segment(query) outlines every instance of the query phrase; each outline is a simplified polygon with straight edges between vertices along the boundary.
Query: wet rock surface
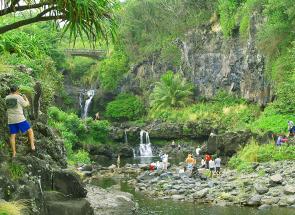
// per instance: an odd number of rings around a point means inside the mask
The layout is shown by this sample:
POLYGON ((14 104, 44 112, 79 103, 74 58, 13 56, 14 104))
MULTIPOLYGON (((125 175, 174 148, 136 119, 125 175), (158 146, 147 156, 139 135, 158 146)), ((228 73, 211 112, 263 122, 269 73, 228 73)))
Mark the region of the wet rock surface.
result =
MULTIPOLYGON (((212 178, 206 176, 207 180, 202 180, 201 177, 192 177, 187 173, 177 173, 178 167, 172 166, 167 172, 159 171, 152 172, 146 171, 143 172, 135 179, 128 182, 139 191, 153 198, 166 199, 171 199, 177 201, 193 201, 205 203, 210 203, 218 205, 239 205, 260 207, 260 209, 265 209, 271 206, 288 207, 294 207, 295 198, 294 197, 294 187, 295 183, 294 174, 294 161, 279 161, 274 163, 260 163, 252 173, 239 173, 234 170, 222 169, 221 175, 216 175, 212 178), (268 167, 272 169, 272 173, 268 173, 268 167)), ((208 174, 203 169, 200 174, 208 174)))
POLYGON ((88 184, 86 187, 88 193, 86 198, 90 203, 94 210, 94 215, 130 215, 135 214, 136 208, 135 202, 133 200, 133 195, 129 193, 119 191, 114 188, 104 189, 88 184))

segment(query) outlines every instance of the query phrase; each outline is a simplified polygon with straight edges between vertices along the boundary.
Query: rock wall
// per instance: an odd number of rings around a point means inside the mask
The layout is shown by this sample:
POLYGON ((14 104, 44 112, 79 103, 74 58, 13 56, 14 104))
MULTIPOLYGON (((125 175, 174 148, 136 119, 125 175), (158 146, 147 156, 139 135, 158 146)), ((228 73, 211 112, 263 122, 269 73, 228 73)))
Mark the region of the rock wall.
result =
POLYGON ((182 63, 180 68, 174 68, 170 65, 162 64, 156 56, 148 60, 134 66, 129 74, 122 83, 121 91, 130 91, 138 94, 145 95, 149 93, 153 87, 155 81, 159 81, 161 75, 168 70, 179 71, 196 86, 197 92, 197 96, 211 97, 215 95, 220 89, 240 96, 250 101, 256 102, 263 106, 268 102, 272 100, 273 95, 270 84, 265 77, 265 58, 258 50, 256 44, 256 32, 263 20, 258 14, 254 14, 251 18, 249 36, 247 40, 241 39, 240 35, 236 34, 233 38, 227 39, 223 35, 217 22, 190 31, 181 39, 175 41, 182 53, 182 63))

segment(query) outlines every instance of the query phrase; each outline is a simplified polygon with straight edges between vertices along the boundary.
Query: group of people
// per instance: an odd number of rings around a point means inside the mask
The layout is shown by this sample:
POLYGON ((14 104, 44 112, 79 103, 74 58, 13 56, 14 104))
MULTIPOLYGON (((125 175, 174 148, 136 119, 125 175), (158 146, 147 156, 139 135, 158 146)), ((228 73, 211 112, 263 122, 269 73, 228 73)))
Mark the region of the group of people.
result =
MULTIPOLYGON (((209 169, 210 171, 210 177, 213 177, 213 172, 215 172, 218 174, 220 174, 221 163, 221 159, 218 155, 214 161, 212 157, 210 154, 206 153, 204 158, 202 158, 200 167, 203 168, 209 169)), ((188 154, 188 156, 185 161, 187 164, 187 170, 192 171, 194 166, 195 164, 196 166, 196 159, 193 158, 192 154, 188 154)), ((196 150, 196 155, 199 156, 199 152, 198 147, 196 150)))
POLYGON ((291 138, 295 137, 295 127, 294 122, 289 120, 288 123, 288 128, 289 134, 289 138, 285 135, 283 134, 277 134, 279 135, 273 134, 273 136, 275 143, 276 146, 281 146, 289 141, 289 139, 290 138, 291 138))

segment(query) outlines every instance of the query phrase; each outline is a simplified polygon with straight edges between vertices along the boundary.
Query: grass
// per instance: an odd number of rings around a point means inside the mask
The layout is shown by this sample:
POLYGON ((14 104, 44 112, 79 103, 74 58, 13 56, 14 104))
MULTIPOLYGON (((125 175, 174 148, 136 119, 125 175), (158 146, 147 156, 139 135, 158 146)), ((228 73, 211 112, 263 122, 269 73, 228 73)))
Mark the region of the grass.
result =
POLYGON ((17 201, 10 202, 0 201, 0 215, 20 215, 22 214, 22 210, 26 208, 25 204, 21 202, 15 202, 17 201))
POLYGON ((14 163, 10 163, 8 166, 8 170, 10 175, 12 178, 12 179, 16 180, 20 178, 24 175, 25 171, 25 167, 22 165, 14 163))
MULTIPOLYGON (((272 161, 291 160, 295 160, 295 146, 293 145, 288 145, 286 144, 280 147, 278 147, 271 143, 267 144, 261 145, 254 141, 251 142, 251 143, 247 145, 234 156, 230 159, 229 164, 230 168, 234 168, 241 172, 249 172, 253 171, 252 165, 255 163, 267 162, 272 161)), ((258 174, 264 174, 262 172, 258 174)))

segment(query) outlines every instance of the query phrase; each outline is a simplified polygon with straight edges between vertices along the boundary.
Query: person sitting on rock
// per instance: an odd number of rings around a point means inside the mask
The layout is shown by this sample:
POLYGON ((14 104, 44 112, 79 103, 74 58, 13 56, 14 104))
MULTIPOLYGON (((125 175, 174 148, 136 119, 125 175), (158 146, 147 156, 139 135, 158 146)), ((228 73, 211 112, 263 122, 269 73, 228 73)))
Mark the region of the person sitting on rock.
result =
POLYGON ((10 89, 10 93, 5 99, 7 108, 8 122, 9 129, 10 133, 10 143, 12 150, 12 156, 15 157, 16 155, 16 134, 20 131, 23 133, 27 133, 28 135, 29 142, 31 146, 31 150, 35 152, 34 135, 33 130, 30 125, 27 121, 25 117, 23 112, 23 108, 29 106, 29 102, 26 96, 20 94, 19 89, 17 86, 12 86, 10 89))
POLYGON ((212 157, 209 162, 210 178, 211 177, 212 179, 213 175, 213 171, 215 170, 215 164, 213 160, 212 161, 212 157))
POLYGON ((196 163, 196 161, 192 156, 192 154, 188 154, 188 156, 185 161, 187 164, 187 170, 192 171, 193 167, 196 163))

